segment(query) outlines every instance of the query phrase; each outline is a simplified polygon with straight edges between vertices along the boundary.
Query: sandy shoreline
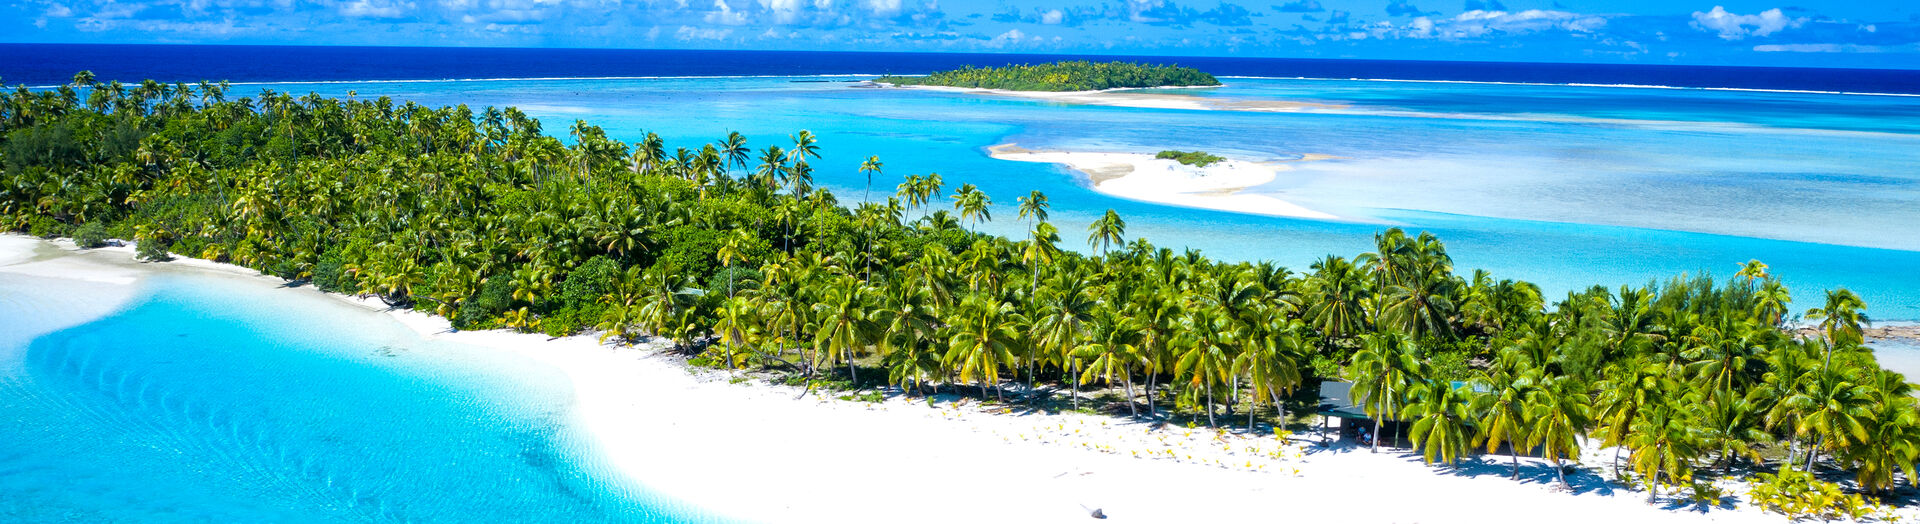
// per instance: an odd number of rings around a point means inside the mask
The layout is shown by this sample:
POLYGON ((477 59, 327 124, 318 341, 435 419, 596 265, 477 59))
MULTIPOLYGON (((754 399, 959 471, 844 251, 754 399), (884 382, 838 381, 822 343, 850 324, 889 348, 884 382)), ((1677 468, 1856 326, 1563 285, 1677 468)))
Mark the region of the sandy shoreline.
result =
MULTIPOLYGON (((1291 168, 1280 162, 1261 163, 1229 160, 1201 168, 1183 165, 1171 160, 1158 159, 1148 154, 1045 151, 1027 150, 1012 143, 989 147, 990 157, 1002 160, 1061 164, 1087 175, 1094 190, 1112 196, 1134 200, 1180 206, 1261 215, 1338 221, 1338 216, 1298 205, 1254 188, 1271 182, 1282 172, 1291 168)), ((1298 161, 1324 160, 1331 158, 1323 155, 1309 155, 1298 161)))
MULTIPOLYGON (((1385 522, 1534 522, 1543 519, 1625 522, 1778 522, 1780 518, 1750 509, 1698 511, 1642 503, 1645 494, 1608 486, 1597 476, 1605 469, 1605 453, 1589 449, 1588 472, 1573 476, 1575 494, 1553 491, 1551 470, 1540 461, 1523 459, 1523 481, 1508 480, 1505 455, 1467 459, 1458 470, 1431 468, 1403 451, 1374 454, 1342 445, 1324 449, 1306 441, 1284 443, 1274 437, 1176 427, 1156 428, 1107 416, 998 413, 943 398, 935 402, 897 397, 878 403, 795 396, 799 390, 715 371, 690 371, 677 359, 642 348, 602 346, 591 335, 558 339, 500 331, 452 332, 444 319, 408 311, 388 311, 391 317, 430 339, 450 341, 520 355, 564 372, 574 385, 574 422, 594 438, 607 463, 653 490, 728 517, 766 522, 1086 522, 1086 508, 1100 508, 1115 522, 1260 521, 1385 522)), ((70 244, 56 247, 67 256, 47 256, 47 242, 0 235, 0 262, 0 273, 65 279, 146 274, 159 268, 131 262, 130 249, 112 248, 75 256, 70 244), (14 255, 22 249, 37 250, 29 263, 14 255)), ((290 293, 319 293, 309 288, 283 288, 277 279, 232 266, 185 259, 159 267, 237 278, 290 293)), ((378 302, 340 297, 343 302, 386 312, 378 302)))

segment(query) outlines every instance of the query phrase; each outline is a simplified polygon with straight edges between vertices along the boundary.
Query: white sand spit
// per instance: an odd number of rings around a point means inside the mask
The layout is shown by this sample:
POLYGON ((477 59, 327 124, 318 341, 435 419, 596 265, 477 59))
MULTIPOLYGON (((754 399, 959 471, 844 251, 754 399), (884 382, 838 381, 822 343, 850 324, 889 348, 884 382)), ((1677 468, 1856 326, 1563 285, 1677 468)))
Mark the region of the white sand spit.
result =
POLYGON ((1334 215, 1295 204, 1257 187, 1270 183, 1282 172, 1290 168, 1283 164, 1227 160, 1203 168, 1185 165, 1173 160, 1157 159, 1154 155, 1127 153, 1037 151, 1022 149, 1012 143, 990 147, 991 157, 1004 160, 1061 164, 1087 175, 1094 190, 1113 196, 1135 200, 1179 206, 1261 215, 1328 220, 1340 219, 1334 215))

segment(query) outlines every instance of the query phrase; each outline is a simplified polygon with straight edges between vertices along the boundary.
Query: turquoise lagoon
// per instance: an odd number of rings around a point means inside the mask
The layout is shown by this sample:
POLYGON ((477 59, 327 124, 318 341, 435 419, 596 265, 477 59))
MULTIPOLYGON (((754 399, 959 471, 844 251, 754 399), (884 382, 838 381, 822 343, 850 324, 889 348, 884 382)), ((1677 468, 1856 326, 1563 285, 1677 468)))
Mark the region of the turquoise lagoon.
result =
POLYGON ((67 328, 63 309, 73 305, 71 294, 100 290, 79 282, 0 273, 0 394, 0 522, 718 522, 703 512, 655 495, 602 464, 590 441, 570 426, 571 387, 561 372, 497 351, 426 341, 384 315, 338 304, 317 295, 233 282, 230 278, 163 273, 143 280, 130 300, 114 313, 67 328))
POLYGON ((1014 218, 1015 197, 1040 189, 1052 199, 1054 220, 1074 245, 1083 226, 1111 207, 1129 220, 1129 236, 1234 260, 1271 260, 1300 271, 1325 254, 1348 256, 1370 250, 1372 234, 1390 225, 1435 232, 1446 241, 1459 267, 1539 283, 1551 298, 1592 285, 1639 285, 1687 272, 1728 276, 1749 258, 1766 261, 1804 303, 1842 285, 1865 296, 1876 319, 1920 319, 1920 101, 1920 97, 1759 91, 1437 82, 1230 78, 1223 89, 1161 91, 1229 106, 1279 102, 1320 103, 1317 109, 1287 112, 1163 109, 1066 104, 1021 98, 913 90, 852 88, 855 77, 725 77, 321 83, 250 86, 332 95, 385 96, 432 105, 515 106, 543 120, 548 133, 562 137, 575 119, 604 127, 612 137, 629 142, 656 131, 673 145, 693 148, 739 130, 755 148, 790 144, 789 133, 808 128, 822 138, 816 180, 847 202, 859 201, 866 181, 856 168, 870 154, 886 163, 873 189, 883 196, 906 174, 940 173, 951 188, 973 182, 998 203, 987 231, 1020 236, 1026 226, 1014 218), (1335 155, 1336 160, 1300 163, 1260 191, 1344 218, 1335 222, 1256 216, 1130 201, 1094 192, 1084 177, 1058 166, 994 160, 985 148, 1005 142, 1029 148, 1150 153, 1165 149, 1199 149, 1255 160, 1290 160, 1309 154, 1335 155))

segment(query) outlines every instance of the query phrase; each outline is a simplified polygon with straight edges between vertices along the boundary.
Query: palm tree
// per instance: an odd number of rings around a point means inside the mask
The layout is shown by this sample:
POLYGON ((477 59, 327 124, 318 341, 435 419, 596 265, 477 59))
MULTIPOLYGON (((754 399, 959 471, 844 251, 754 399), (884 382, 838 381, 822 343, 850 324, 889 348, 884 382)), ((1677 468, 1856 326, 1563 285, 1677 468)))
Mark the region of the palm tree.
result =
POLYGON ((1124 243, 1123 236, 1126 230, 1127 224, 1114 210, 1108 209, 1103 216, 1092 223, 1088 228, 1089 235, 1088 240, 1089 246, 1097 248, 1103 256, 1110 246, 1124 243))
POLYGON ((1428 465, 1437 461, 1450 465, 1456 464, 1460 455, 1464 454, 1470 447, 1471 430, 1469 426, 1471 419, 1470 407, 1473 402, 1473 394, 1470 388, 1458 387, 1443 379, 1429 379, 1418 383, 1413 387, 1411 397, 1417 400, 1403 409, 1401 419, 1413 421, 1410 438, 1415 447, 1422 449, 1423 459, 1428 465))
POLYGON ((873 175, 881 173, 883 164, 877 156, 870 156, 860 165, 859 170, 866 178, 866 188, 863 194, 862 202, 872 201, 870 197, 873 175))
POLYGON ((1625 444, 1632 449, 1631 460, 1634 469, 1644 477, 1649 492, 1647 502, 1654 503, 1660 485, 1671 479, 1683 479, 1689 476, 1691 461, 1697 452, 1694 435, 1681 410, 1665 401, 1643 408, 1633 422, 1631 431, 1627 435, 1625 444))
POLYGON ((1553 462, 1557 478, 1563 490, 1570 490, 1561 462, 1563 458, 1578 458, 1580 449, 1580 436, 1586 432, 1591 423, 1590 397, 1568 377, 1554 377, 1543 382, 1540 387, 1530 391, 1527 399, 1524 417, 1531 424, 1526 439, 1530 446, 1538 446, 1543 457, 1553 462))
POLYGON ((1368 415, 1374 419, 1372 452, 1377 452, 1382 419, 1394 416, 1402 410, 1403 401, 1411 385, 1425 380, 1424 364, 1415 357, 1416 350, 1411 339, 1399 333, 1375 333, 1363 336, 1363 348, 1355 353, 1346 374, 1352 379, 1352 389, 1358 392, 1359 399, 1368 415))
POLYGON ((1230 318, 1217 310, 1204 309, 1193 311, 1182 320, 1181 329, 1185 334, 1174 341, 1178 357, 1175 366, 1175 376, 1188 379, 1189 392, 1204 391, 1206 398, 1205 408, 1209 426, 1214 426, 1215 390, 1219 384, 1228 382, 1234 374, 1232 366, 1233 357, 1232 350, 1243 337, 1230 318))
POLYGON ((815 319, 818 323, 815 340, 821 354, 833 359, 844 358, 852 381, 857 385, 858 381, 855 360, 860 352, 877 340, 879 330, 874 318, 876 311, 872 289, 851 276, 841 275, 826 283, 813 307, 815 319))
POLYGON ((1136 322, 1111 308, 1100 308, 1094 316, 1087 331, 1087 344, 1081 347, 1074 356, 1078 360, 1083 360, 1088 363, 1084 372, 1077 377, 1077 383, 1084 384, 1098 379, 1110 388, 1117 374, 1125 386, 1126 399, 1131 415, 1138 416, 1137 405, 1133 400, 1132 371, 1141 361, 1137 345, 1140 338, 1140 329, 1136 322))
MULTIPOLYGON (((1519 467, 1518 458, 1531 431, 1528 414, 1528 401, 1535 389, 1537 372, 1531 369, 1498 369, 1478 377, 1476 383, 1486 388, 1487 393, 1475 397, 1473 406, 1480 439, 1484 442, 1487 454, 1496 453, 1503 442, 1511 447, 1512 479, 1519 480, 1519 467)), ((1502 358, 1514 354, 1511 350, 1503 353, 1502 358)))
POLYGON ((972 184, 963 184, 952 197, 955 201, 954 205, 963 220, 972 220, 976 227, 980 221, 991 220, 991 213, 989 207, 991 201, 989 197, 972 184))
POLYGON ((1734 274, 1737 277, 1742 278, 1749 282, 1757 279, 1762 280, 1769 280, 1771 276, 1768 271, 1769 267, 1768 265, 1754 258, 1743 264, 1740 270, 1734 274))
POLYGON ((1799 381, 1800 385, 1796 392, 1781 401, 1781 407, 1796 413, 1797 422, 1793 428, 1796 435, 1815 438, 1814 444, 1808 451, 1807 470, 1811 472, 1817 461, 1817 453, 1823 448, 1838 450, 1863 441, 1868 435, 1865 419, 1872 414, 1872 392, 1866 385, 1855 383, 1843 372, 1825 366, 1811 371, 1799 381))
POLYGON ((751 151, 747 144, 746 138, 737 131, 732 131, 721 142, 720 152, 725 156, 727 165, 744 170, 748 167, 751 151))
MULTIPOLYGON (((953 323, 946 360, 948 366, 958 372, 961 381, 976 381, 980 387, 982 396, 986 395, 987 384, 999 382, 998 370, 1015 358, 1010 349, 1018 337, 1011 317, 1016 315, 1010 305, 977 293, 964 298, 951 318, 953 323)), ((996 399, 1002 399, 995 388, 996 399)))
POLYGON ((1870 325, 1870 320, 1864 312, 1865 302, 1849 290, 1842 288, 1827 291, 1823 307, 1808 309, 1804 315, 1808 319, 1821 321, 1820 327, 1828 342, 1826 361, 1830 363, 1833 346, 1858 344, 1862 342, 1862 333, 1863 327, 1870 325))
MULTIPOLYGON (((1245 373, 1252 388, 1253 403, 1257 404, 1262 398, 1270 402, 1276 410, 1276 427, 1286 427, 1286 412, 1281 396, 1288 395, 1303 382, 1299 360, 1312 352, 1305 335, 1306 327, 1297 320, 1287 320, 1278 331, 1259 338, 1250 346, 1239 354, 1232 365, 1237 373, 1245 373)), ((1248 429, 1252 430, 1254 409, 1249 408, 1248 429)), ((1280 323, 1278 318, 1268 322, 1280 323)))

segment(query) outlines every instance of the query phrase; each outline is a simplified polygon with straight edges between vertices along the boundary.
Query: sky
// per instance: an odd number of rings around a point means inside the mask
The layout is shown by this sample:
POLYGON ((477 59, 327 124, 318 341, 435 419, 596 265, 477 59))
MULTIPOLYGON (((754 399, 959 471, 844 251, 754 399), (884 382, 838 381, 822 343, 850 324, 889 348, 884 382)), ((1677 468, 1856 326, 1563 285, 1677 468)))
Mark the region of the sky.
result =
POLYGON ((16 43, 131 43, 540 47, 1054 53, 1172 56, 1225 56, 1858 67, 1920 69, 1920 0, 1049 0, 1016 2, 993 0, 0 0, 0 41, 16 43))

